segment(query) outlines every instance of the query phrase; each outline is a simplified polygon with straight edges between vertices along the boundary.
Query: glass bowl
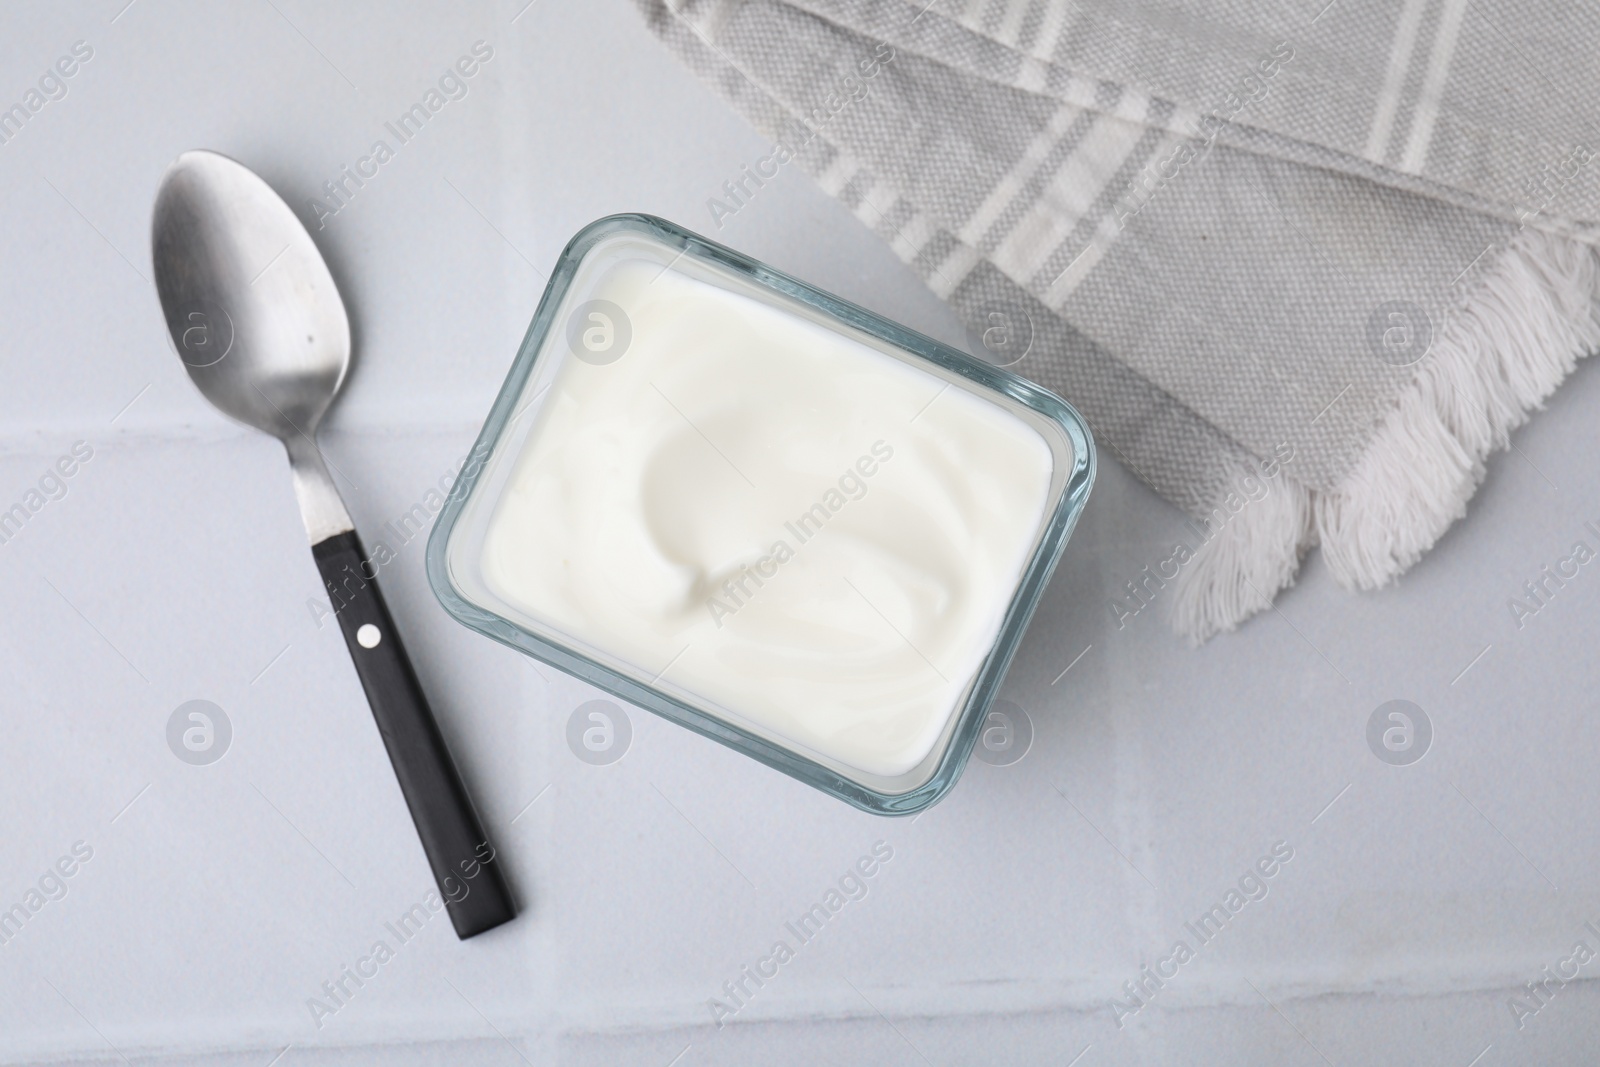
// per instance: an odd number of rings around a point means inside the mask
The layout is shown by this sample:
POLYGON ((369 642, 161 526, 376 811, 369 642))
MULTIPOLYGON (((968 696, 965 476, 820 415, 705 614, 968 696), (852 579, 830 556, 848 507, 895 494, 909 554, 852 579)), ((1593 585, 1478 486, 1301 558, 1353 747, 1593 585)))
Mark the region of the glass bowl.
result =
MULTIPOLYGON (((429 537, 426 572, 440 603, 464 625, 872 813, 910 815, 938 801, 959 778, 1029 621, 1089 495, 1096 466, 1091 433, 1075 409, 1042 388, 656 217, 628 213, 600 219, 577 234, 563 251, 515 360, 429 537), (745 578, 702 589, 704 575, 629 532, 671 526, 664 538, 708 543, 735 536, 755 510, 732 475, 785 489, 804 473, 772 456, 840 456, 840 487, 884 485, 869 507, 828 488, 819 526, 836 497, 855 509, 856 543, 844 522, 827 552, 813 550, 803 568, 790 563, 783 595, 760 594, 782 543, 798 558, 819 530, 784 522, 769 554, 731 572, 745 578), (973 551, 946 583, 963 595, 925 594, 928 582, 868 579, 860 543, 924 554, 924 543, 955 544, 912 508, 919 502, 953 527, 982 529, 1007 547, 1006 566, 979 567, 1002 553, 973 551), (616 438, 659 416, 632 417, 621 405, 647 384, 661 396, 660 419, 682 418, 681 436, 705 467, 607 464, 616 438), (843 441, 839 425, 898 425, 872 398, 901 397, 920 384, 931 398, 905 424, 906 432, 938 398, 949 396, 936 418, 917 427, 897 469, 887 439, 843 441), (691 591, 668 613, 673 634, 653 647, 647 623, 627 608, 649 583, 627 578, 680 573, 691 591), (957 443, 1033 450, 1037 471, 982 466, 938 434, 949 426, 980 435, 957 443), (956 604, 989 604, 959 618, 964 642, 942 656, 948 676, 905 635, 943 626, 956 604), (698 360, 728 359, 726 381, 702 374, 695 394, 669 397, 656 380, 698 360), (992 485, 1021 485, 1026 474, 1033 504, 1013 515, 976 505, 992 485), (863 603, 888 627, 872 638, 843 643, 818 622, 865 627, 863 603), (804 363, 813 350, 841 361, 831 382, 804 363), (891 631, 910 648, 862 665, 891 631), (752 387, 756 401, 736 407, 714 393, 752 387), (842 585, 853 573, 861 603, 841 609, 842 585), (713 407, 723 414, 710 435, 692 417, 713 407), (814 386, 836 401, 809 405, 794 396, 814 386), (566 558, 604 552, 605 570, 566 558), (913 651, 939 679, 914 678, 913 651), (726 619, 757 600, 766 597, 748 621, 726 619), (584 474, 550 480, 557 463, 584 474), (601 296, 626 294, 633 311, 601 296), (775 477, 747 477, 739 462, 775 477), (712 353, 725 338, 744 347, 712 353), (914 723, 903 743, 894 723, 914 723), (909 663, 902 678, 883 665, 909 663), (942 471, 932 484, 917 472, 942 471), (854 570, 827 570, 841 559, 854 570)), ((885 573, 912 573, 890 558, 885 573)))

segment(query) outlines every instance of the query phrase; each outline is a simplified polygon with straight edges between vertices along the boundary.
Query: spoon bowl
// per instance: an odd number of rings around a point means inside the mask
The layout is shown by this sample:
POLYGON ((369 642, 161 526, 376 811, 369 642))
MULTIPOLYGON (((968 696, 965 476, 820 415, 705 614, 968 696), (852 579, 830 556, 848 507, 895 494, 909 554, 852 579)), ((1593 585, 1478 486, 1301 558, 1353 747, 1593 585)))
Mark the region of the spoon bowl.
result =
POLYGON ((236 420, 284 440, 311 437, 345 378, 351 353, 349 321, 340 295, 319 251, 288 205, 255 173, 226 156, 207 151, 189 151, 177 158, 165 175, 155 203, 152 226, 155 283, 171 337, 191 379, 213 405, 236 420))

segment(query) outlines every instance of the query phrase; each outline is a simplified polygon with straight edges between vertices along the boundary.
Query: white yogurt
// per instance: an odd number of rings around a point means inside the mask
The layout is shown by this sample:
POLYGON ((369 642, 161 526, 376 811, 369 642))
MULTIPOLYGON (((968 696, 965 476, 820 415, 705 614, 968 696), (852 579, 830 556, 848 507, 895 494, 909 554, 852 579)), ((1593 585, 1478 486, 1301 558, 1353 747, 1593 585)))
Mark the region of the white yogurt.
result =
MULTIPOLYGON (((1054 467, 1051 447, 1037 430, 998 403, 818 322, 645 259, 623 259, 605 265, 583 294, 623 308, 631 336, 621 357, 602 365, 570 358, 551 381, 486 527, 480 564, 485 585, 519 614, 632 668, 636 675, 714 706, 722 717, 808 755, 877 777, 903 776, 924 761, 941 738, 995 639, 1043 524, 1054 467)), ((566 330, 556 330, 548 343, 566 346, 566 330)))

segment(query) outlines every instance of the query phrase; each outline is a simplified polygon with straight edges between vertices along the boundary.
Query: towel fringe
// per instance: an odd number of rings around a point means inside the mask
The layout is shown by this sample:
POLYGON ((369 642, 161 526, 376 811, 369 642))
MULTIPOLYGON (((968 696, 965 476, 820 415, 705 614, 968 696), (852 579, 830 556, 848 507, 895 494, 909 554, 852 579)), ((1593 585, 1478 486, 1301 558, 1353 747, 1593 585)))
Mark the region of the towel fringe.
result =
POLYGON ((1417 373, 1353 467, 1333 490, 1276 492, 1239 512, 1220 535, 1201 547, 1177 588, 1171 622, 1176 631, 1197 643, 1228 630, 1269 606, 1278 591, 1292 583, 1303 552, 1317 542, 1336 581, 1350 589, 1380 589, 1414 564, 1466 510, 1467 503, 1483 479, 1487 455, 1508 445, 1511 431, 1523 424, 1575 367, 1577 360, 1600 347, 1600 261, 1590 245, 1538 231, 1524 230, 1489 265, 1463 305, 1450 317, 1417 373))
MULTIPOLYGON (((1281 473, 1274 479, 1258 481, 1268 489, 1262 498, 1247 502, 1215 530, 1209 519, 1197 524, 1199 531, 1212 533, 1179 575, 1174 593, 1171 620, 1174 629, 1198 643, 1219 632, 1231 631, 1244 620, 1269 607, 1277 591, 1293 583, 1303 552, 1309 547, 1314 533, 1310 495, 1306 488, 1281 473)), ((1231 481, 1236 485, 1253 472, 1240 471, 1231 481)), ((1226 515, 1220 508, 1212 515, 1226 515)))

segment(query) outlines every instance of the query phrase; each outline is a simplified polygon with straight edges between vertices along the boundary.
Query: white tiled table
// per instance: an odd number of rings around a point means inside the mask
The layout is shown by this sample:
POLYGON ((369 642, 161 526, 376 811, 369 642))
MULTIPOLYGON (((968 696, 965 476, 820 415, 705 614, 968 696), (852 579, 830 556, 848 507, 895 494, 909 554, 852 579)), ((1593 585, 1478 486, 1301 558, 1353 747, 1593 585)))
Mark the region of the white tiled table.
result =
POLYGON ((1027 757, 1007 768, 974 764, 949 799, 914 822, 873 819, 635 709, 631 750, 610 767, 580 763, 564 743, 566 716, 596 692, 456 626, 425 587, 420 537, 382 575, 394 614, 525 905, 519 921, 463 945, 435 918, 318 1028, 306 1003, 429 889, 430 877, 341 640, 305 606, 319 591, 278 445, 230 425, 202 402, 169 349, 148 275, 148 210, 163 167, 184 148, 211 147, 242 159, 301 209, 479 39, 494 58, 316 234, 352 308, 358 363, 323 437, 359 525, 371 531, 408 511, 469 447, 564 241, 586 221, 622 209, 660 213, 957 345, 963 327, 858 221, 791 172, 716 231, 704 201, 766 146, 648 37, 625 0, 391 6, 103 0, 8 6, 0 18, 0 101, 8 105, 79 39, 94 55, 0 152, 0 508, 11 506, 80 440, 94 455, 0 552, 0 907, 20 901, 77 841, 93 854, 0 950, 0 1061, 62 1058, 224 1064, 405 1063, 1061 1063, 1442 1064, 1577 1063, 1600 1044, 1595 984, 1569 984, 1518 1031, 1507 999, 1600 925, 1594 651, 1600 640, 1600 580, 1587 569, 1519 632, 1505 601, 1600 518, 1600 368, 1585 366, 1492 468, 1469 518, 1394 589, 1362 597, 1339 591, 1315 559, 1275 611, 1197 651, 1179 643, 1150 611, 1118 629, 1106 600, 1141 567, 1168 554, 1182 520, 1106 456, 1089 509, 1006 684, 1037 730, 1027 757), (865 899, 847 906, 719 1031, 706 1004, 879 839, 894 849, 865 899), (1119 1030, 1110 1004, 1280 839, 1295 852, 1269 886, 1119 1030), (1367 716, 1393 697, 1417 701, 1436 728, 1425 760, 1386 767, 1366 747, 1367 716), (166 748, 167 717, 191 698, 225 708, 234 736, 220 763, 190 767, 166 748))

